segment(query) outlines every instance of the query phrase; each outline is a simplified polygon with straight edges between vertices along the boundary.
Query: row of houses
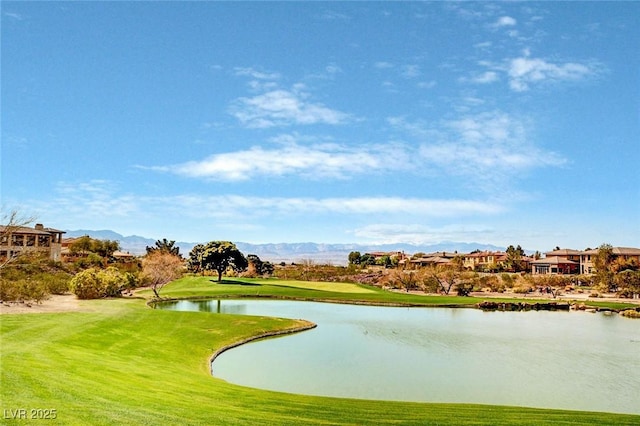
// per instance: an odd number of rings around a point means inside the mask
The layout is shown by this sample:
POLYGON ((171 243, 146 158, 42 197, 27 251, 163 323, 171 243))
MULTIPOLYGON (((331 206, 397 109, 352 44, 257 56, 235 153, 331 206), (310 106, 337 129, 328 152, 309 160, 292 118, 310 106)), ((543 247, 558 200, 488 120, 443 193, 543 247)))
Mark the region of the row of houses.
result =
MULTIPOLYGON (((489 271, 498 269, 509 271, 511 267, 507 264, 508 258, 507 253, 502 251, 477 251, 472 253, 464 254, 456 252, 437 252, 414 257, 407 255, 403 252, 394 252, 390 253, 376 252, 370 254, 376 257, 388 256, 396 258, 400 266, 413 268, 418 267, 447 265, 452 263, 455 258, 460 258, 464 268, 473 271, 489 271)), ((599 253, 597 249, 589 250, 558 249, 544 253, 544 257, 537 258, 523 255, 520 260, 521 270, 529 271, 533 274, 592 274, 595 269, 592 259, 599 253)), ((633 259, 640 265, 640 248, 614 247, 612 253, 614 259, 622 258, 626 261, 633 259)))
MULTIPOLYGON (((41 224, 36 224, 34 228, 18 226, 14 227, 0 226, 0 258, 12 257, 27 251, 37 251, 47 254, 50 259, 58 261, 63 259, 68 253, 68 247, 77 239, 71 238, 63 238, 64 231, 52 228, 45 227, 41 224)), ((397 259, 399 265, 407 267, 435 266, 450 264, 454 258, 461 258, 464 267, 469 270, 482 271, 496 269, 509 270, 507 253, 502 251, 478 251, 466 254, 445 251, 422 255, 414 258, 407 255, 403 252, 374 252, 369 254, 376 258, 387 256, 397 259)), ((590 250, 557 249, 546 253, 544 257, 538 258, 523 256, 520 260, 522 270, 530 270, 532 274, 591 274, 594 270, 593 258, 598 254, 598 249, 590 250)), ((614 247, 612 253, 614 258, 622 258, 626 261, 633 259, 640 264, 640 248, 614 247)), ((125 259, 134 257, 128 253, 116 252, 113 256, 125 259)))

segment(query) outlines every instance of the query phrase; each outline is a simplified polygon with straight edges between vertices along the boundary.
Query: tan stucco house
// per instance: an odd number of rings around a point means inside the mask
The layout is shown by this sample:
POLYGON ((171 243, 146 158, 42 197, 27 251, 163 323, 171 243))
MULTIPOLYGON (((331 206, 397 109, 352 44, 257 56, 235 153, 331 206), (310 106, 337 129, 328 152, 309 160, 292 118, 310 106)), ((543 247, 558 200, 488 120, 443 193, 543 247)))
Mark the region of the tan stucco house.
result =
POLYGON ((34 228, 21 226, 6 226, 0 225, 0 257, 3 258, 13 257, 25 252, 34 251, 46 253, 51 260, 61 261, 62 235, 66 232, 52 228, 46 228, 41 224, 36 224, 34 228))

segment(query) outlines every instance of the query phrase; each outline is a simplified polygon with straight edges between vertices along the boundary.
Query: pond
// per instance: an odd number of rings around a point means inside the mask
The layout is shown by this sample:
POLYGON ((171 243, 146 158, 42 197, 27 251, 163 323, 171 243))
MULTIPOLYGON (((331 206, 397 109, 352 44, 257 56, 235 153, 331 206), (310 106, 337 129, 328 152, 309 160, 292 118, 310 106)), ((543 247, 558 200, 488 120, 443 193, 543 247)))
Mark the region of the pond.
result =
POLYGON ((230 382, 253 387, 302 394, 407 401, 476 403, 640 414, 640 321, 603 313, 530 311, 524 312, 485 312, 475 309, 451 308, 410 308, 363 306, 310 302, 237 300, 181 301, 163 304, 162 309, 200 311, 306 319, 318 324, 318 328, 289 336, 258 341, 226 351, 213 362, 213 375, 230 382))

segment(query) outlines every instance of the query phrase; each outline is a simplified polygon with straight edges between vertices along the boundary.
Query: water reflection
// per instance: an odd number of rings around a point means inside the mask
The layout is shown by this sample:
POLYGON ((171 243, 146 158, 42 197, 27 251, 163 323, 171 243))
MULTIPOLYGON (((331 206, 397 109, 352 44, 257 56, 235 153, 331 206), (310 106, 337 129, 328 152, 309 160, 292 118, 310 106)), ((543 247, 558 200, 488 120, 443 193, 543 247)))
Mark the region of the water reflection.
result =
POLYGON ((235 383, 261 388, 307 394, 393 400, 478 403, 634 413, 640 414, 640 363, 640 322, 614 315, 609 316, 579 312, 485 312, 473 309, 418 308, 390 308, 302 302, 232 300, 195 302, 181 301, 162 308, 308 319, 319 325, 316 329, 283 338, 265 340, 236 348, 221 355, 214 363, 214 375, 235 383))

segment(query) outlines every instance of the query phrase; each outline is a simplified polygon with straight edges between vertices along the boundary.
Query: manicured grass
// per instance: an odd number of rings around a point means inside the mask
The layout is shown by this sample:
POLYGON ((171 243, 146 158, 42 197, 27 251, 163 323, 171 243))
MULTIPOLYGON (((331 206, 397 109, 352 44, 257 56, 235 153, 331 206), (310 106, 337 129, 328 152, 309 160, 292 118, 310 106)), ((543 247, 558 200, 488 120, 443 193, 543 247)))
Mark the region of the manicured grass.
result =
MULTIPOLYGON (((46 314, 2 315, 0 321, 2 347, 0 396, 2 403, 0 415, 19 409, 56 409, 56 424, 100 425, 105 424, 152 425, 219 424, 440 424, 605 424, 640 424, 640 416, 462 404, 404 403, 315 397, 280 393, 237 386, 209 376, 208 358, 215 350, 233 342, 265 332, 296 327, 300 322, 293 320, 149 309, 140 298, 80 302, 91 307, 91 312, 46 314)), ((201 296, 242 294, 246 291, 269 293, 283 297, 318 297, 330 299, 338 296, 384 298, 382 293, 341 293, 269 284, 259 285, 255 282, 240 284, 217 284, 192 276, 163 288, 164 296, 192 295, 201 296)), ((15 422, 2 417, 3 424, 15 422)))
MULTIPOLYGON (((392 292, 369 286, 347 283, 292 281, 276 279, 251 279, 241 278, 225 279, 222 283, 218 283, 214 277, 190 275, 182 278, 161 289, 160 294, 163 298, 211 297, 267 297, 301 299, 316 299, 370 303, 420 305, 427 306, 472 306, 488 299, 479 297, 438 296, 416 295, 399 292, 392 292)), ((603 301, 589 301, 578 301, 589 306, 617 309, 634 308, 638 305, 603 301)), ((510 302, 547 303, 555 301, 550 299, 523 298, 517 299, 504 297, 499 299, 489 299, 497 302, 510 302)), ((153 293, 149 290, 140 293, 150 298, 153 293)), ((558 303, 565 303, 568 301, 557 300, 558 303)))

